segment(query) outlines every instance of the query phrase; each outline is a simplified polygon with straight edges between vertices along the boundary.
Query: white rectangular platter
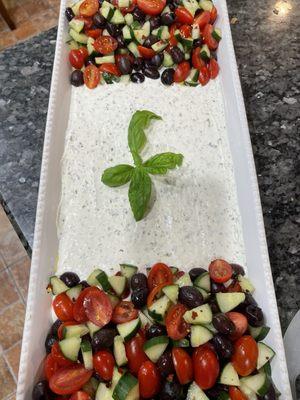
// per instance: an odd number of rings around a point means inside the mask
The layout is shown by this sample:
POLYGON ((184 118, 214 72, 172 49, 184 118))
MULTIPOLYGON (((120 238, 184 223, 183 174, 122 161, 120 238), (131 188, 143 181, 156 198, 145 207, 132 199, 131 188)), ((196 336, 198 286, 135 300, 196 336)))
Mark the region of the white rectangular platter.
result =
MULTIPOLYGON (((66 61, 68 51, 65 41, 67 26, 64 16, 66 0, 62 0, 61 5, 58 33, 44 146, 36 222, 29 291, 24 332, 17 393, 17 400, 31 400, 32 387, 42 372, 42 363, 44 356, 44 341, 51 322, 50 306, 51 300, 45 289, 49 278, 53 273, 59 246, 57 237, 56 220, 61 193, 61 161, 64 151, 66 130, 68 125, 71 97, 71 87, 69 83, 69 67, 66 61)), ((276 352, 276 358, 273 362, 273 378, 281 393, 283 400, 292 400, 291 395, 276 301, 268 255, 255 169, 244 105, 233 47, 226 4, 225 0, 214 0, 219 12, 218 24, 223 32, 222 44, 218 52, 218 59, 220 66, 220 83, 224 104, 227 133, 233 166, 237 199, 241 221, 241 228, 245 250, 245 256, 248 274, 256 288, 256 297, 266 316, 266 323, 272 328, 267 341, 276 352)), ((145 253, 144 262, 150 261, 145 253)))

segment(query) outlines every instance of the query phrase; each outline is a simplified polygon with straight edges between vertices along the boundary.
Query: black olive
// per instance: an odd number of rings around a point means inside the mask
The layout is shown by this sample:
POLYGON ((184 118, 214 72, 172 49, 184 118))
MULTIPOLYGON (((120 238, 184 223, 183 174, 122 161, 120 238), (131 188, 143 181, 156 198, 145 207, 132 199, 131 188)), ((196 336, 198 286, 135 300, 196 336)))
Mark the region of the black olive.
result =
POLYGON ((253 296, 248 292, 246 292, 245 295, 245 300, 235 308, 235 311, 243 312, 244 313, 247 306, 251 305, 256 306, 257 306, 257 303, 253 296))
POLYGON ((93 334, 92 342, 92 346, 94 351, 98 351, 102 348, 107 348, 112 346, 114 342, 114 338, 117 334, 117 332, 115 328, 103 328, 93 334))
POLYGON ((149 35, 147 39, 144 41, 143 46, 149 48, 154 44, 160 40, 155 36, 153 35, 149 35))
POLYGON ((202 38, 197 38, 199 39, 194 39, 193 43, 193 47, 195 48, 203 46, 202 45, 202 38))
POLYGON ((224 314, 220 313, 213 316, 212 323, 215 328, 219 332, 226 335, 234 333, 236 329, 234 323, 224 314))
POLYGON ((145 78, 143 74, 139 72, 135 72, 130 75, 131 81, 134 83, 140 83, 144 82, 145 78))
POLYGON ((199 276, 208 271, 203 268, 194 268, 190 270, 189 273, 191 280, 193 281, 199 276))
POLYGON ((164 58, 163 53, 158 53, 152 57, 151 60, 151 64, 156 67, 159 68, 162 64, 164 58))
POLYGON ((131 73, 132 71, 132 65, 130 60, 129 57, 125 56, 121 57, 120 57, 117 62, 117 65, 121 73, 121 74, 126 75, 131 73))
POLYGON ((117 25, 107 22, 106 24, 106 28, 109 33, 112 37, 116 37, 120 35, 121 34, 121 30, 120 29, 117 25))
POLYGON ((225 287, 222 283, 218 283, 213 281, 211 281, 211 293, 216 293, 223 292, 225 291, 225 287))
POLYGON ((141 23, 145 21, 146 16, 142 10, 141 10, 137 7, 136 6, 132 13, 134 19, 141 23))
POLYGON ((131 295, 131 300, 135 307, 139 309, 140 309, 145 306, 147 302, 148 290, 147 288, 140 288, 134 290, 131 295))
POLYGON ((163 326, 154 324, 155 325, 151 325, 146 331, 146 335, 147 339, 150 339, 154 337, 161 336, 162 336, 166 335, 166 330, 163 326))
MULTIPOLYGON (((219 397, 220 396, 222 396, 222 393, 227 392, 228 392, 228 387, 224 385, 220 384, 215 384, 213 388, 206 390, 205 392, 208 396, 208 397, 212 399, 219 398, 219 397)), ((224 395, 224 399, 225 398, 227 398, 229 396, 225 397, 224 395)), ((221 398, 223 398, 223 397, 220 397, 221 398)))
POLYGON ((83 73, 81 70, 74 70, 71 74, 71 76, 70 81, 72 85, 78 87, 84 84, 83 73))
POLYGON ((134 62, 133 63, 133 68, 135 71, 139 71, 142 70, 143 66, 144 66, 144 62, 143 58, 139 57, 140 58, 135 58, 134 62))
POLYGON ((160 400, 181 400, 185 399, 184 391, 182 385, 180 385, 177 381, 173 380, 174 381, 165 381, 162 386, 162 388, 160 394, 160 400))
POLYGON ((277 397, 276 392, 274 386, 271 384, 269 388, 267 393, 264 396, 260 397, 259 395, 258 399, 261 400, 274 400, 278 399, 278 395, 277 397))
POLYGON ((90 55, 85 59, 85 66, 92 65, 90 64, 96 65, 95 58, 94 56, 90 55))
POLYGON ((131 283, 131 289, 134 290, 142 288, 147 288, 148 286, 147 282, 147 278, 145 274, 141 273, 135 273, 131 278, 130 285, 131 283))
POLYGON ((88 282, 84 280, 79 283, 82 285, 82 289, 84 289, 88 287, 89 287, 91 286, 87 283, 88 282))
POLYGON ((58 333, 58 329, 62 323, 63 322, 58 319, 52 324, 52 325, 50 329, 49 333, 57 337, 58 333))
POLYGON ((64 272, 60 277, 61 280, 69 287, 73 287, 79 284, 80 280, 79 276, 76 273, 72 272, 64 272))
POLYGON ((168 12, 163 14, 162 13, 161 20, 162 25, 170 26, 171 25, 175 22, 175 14, 172 12, 168 12))
POLYGON ((170 54, 174 63, 178 64, 184 61, 184 54, 179 47, 175 46, 170 50, 170 54))
POLYGON ((174 76, 175 70, 171 68, 169 68, 164 70, 161 76, 161 82, 165 85, 172 85, 174 82, 174 76))
POLYGON ((176 8, 174 4, 172 2, 171 4, 170 2, 169 7, 172 12, 174 12, 176 8))
POLYGON ((210 306, 213 314, 219 313, 220 311, 219 307, 215 298, 212 298, 208 300, 208 303, 210 306))
POLYGON ((224 336, 220 334, 216 334, 212 339, 212 343, 219 357, 223 359, 230 359, 233 354, 234 350, 232 342, 225 336, 224 336))
POLYGON ((159 71, 154 67, 145 67, 143 71, 145 76, 151 79, 159 79, 160 75, 159 71))
POLYGON ((57 336, 50 333, 49 333, 46 338, 45 343, 45 347, 47 355, 48 354, 50 353, 53 345, 57 340, 57 336))
POLYGON ((243 276, 245 275, 245 271, 243 267, 242 266, 238 264, 233 263, 231 264, 230 264, 233 270, 233 276, 241 275, 243 276))
POLYGON ((118 48, 123 48, 125 47, 125 43, 124 39, 122 35, 118 35, 116 38, 116 39, 118 43, 118 48))
POLYGON ((93 17, 93 23, 95 27, 102 29, 106 27, 106 19, 102 16, 103 15, 97 12, 93 17))
POLYGON ((68 7, 67 7, 65 11, 65 15, 68 21, 70 22, 75 16, 74 12, 73 12, 72 8, 68 7))
POLYGON ((202 295, 195 287, 191 286, 184 286, 179 289, 179 296, 178 298, 179 302, 186 306, 187 308, 191 309, 199 306, 203 304, 204 300, 202 295))
POLYGON ((247 318, 249 324, 254 327, 258 327, 263 325, 264 321, 264 317, 261 308, 255 305, 248 305, 245 310, 245 315, 247 318))
POLYGON ((156 29, 160 27, 161 25, 161 21, 159 16, 154 16, 156 17, 151 17, 149 20, 150 24, 150 27, 151 31, 156 29))
POLYGON ((35 385, 32 392, 32 400, 50 400, 51 396, 51 392, 48 386, 48 384, 46 380, 44 380, 35 384, 35 385))
POLYGON ((167 351, 161 355, 156 364, 158 370, 160 374, 163 378, 165 378, 169 375, 174 373, 175 371, 173 362, 172 357, 171 351, 167 351))

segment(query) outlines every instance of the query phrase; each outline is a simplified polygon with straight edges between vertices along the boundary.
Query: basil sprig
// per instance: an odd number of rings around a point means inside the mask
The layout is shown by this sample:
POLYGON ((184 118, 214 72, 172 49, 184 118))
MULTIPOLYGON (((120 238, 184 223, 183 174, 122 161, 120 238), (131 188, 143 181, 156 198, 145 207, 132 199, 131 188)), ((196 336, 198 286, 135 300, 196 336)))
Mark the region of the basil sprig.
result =
POLYGON ((147 141, 145 130, 150 124, 152 120, 161 120, 162 118, 150 111, 144 110, 134 112, 131 119, 128 130, 128 145, 132 155, 135 166, 124 164, 120 164, 107 169, 103 172, 101 180, 106 185, 110 187, 118 187, 130 182, 129 186, 128 195, 129 201, 135 220, 140 221, 144 217, 148 207, 151 195, 152 185, 150 174, 155 175, 165 175, 168 171, 181 166, 183 161, 183 155, 170 152, 167 152, 154 155, 144 162, 140 154, 147 141))

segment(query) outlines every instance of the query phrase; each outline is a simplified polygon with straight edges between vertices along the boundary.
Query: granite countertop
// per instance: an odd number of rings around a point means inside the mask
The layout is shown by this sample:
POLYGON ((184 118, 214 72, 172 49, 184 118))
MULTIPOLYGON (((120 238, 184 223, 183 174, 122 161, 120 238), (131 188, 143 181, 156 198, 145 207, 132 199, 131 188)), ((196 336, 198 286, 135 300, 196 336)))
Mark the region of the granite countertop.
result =
MULTIPOLYGON (((267 237, 282 326, 284 330, 300 306, 300 212, 299 191, 300 163, 299 159, 300 149, 299 133, 300 129, 300 55, 299 51, 300 35, 300 8, 296 6, 297 0, 255 0, 248 2, 241 0, 228 0, 232 32, 243 90, 259 183, 267 237)), ((4 204, 29 251, 32 245, 43 139, 47 110, 52 67, 55 47, 56 29, 52 29, 36 37, 0 53, 0 200, 4 204)))

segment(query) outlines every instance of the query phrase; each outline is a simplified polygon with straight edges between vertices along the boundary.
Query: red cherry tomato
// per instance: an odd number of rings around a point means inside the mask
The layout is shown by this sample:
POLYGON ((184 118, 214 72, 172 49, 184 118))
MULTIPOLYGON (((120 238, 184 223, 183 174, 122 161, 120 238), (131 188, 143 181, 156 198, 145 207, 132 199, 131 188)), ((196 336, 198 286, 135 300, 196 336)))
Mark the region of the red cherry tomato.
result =
POLYGON ((82 53, 79 49, 71 49, 69 53, 69 61, 73 68, 77 69, 81 69, 83 67, 85 58, 84 57, 82 53))
POLYGON ((208 66, 209 71, 211 80, 212 79, 215 79, 217 76, 219 72, 219 66, 216 60, 215 59, 211 59, 208 66))
POLYGON ((107 294, 103 291, 97 288, 96 287, 97 291, 92 292, 88 292, 85 296, 83 305, 88 319, 96 325, 102 327, 109 323, 112 317, 113 310, 111 302, 107 294))
POLYGON ((151 290, 155 287, 164 283, 173 283, 173 275, 171 270, 166 264, 160 263, 156 263, 158 264, 153 265, 150 271, 148 278, 148 286, 149 290, 151 290))
POLYGON ((165 8, 166 4, 166 0, 137 0, 137 4, 138 8, 144 12, 146 14, 154 16, 160 14, 163 9, 165 8))
POLYGON ((113 312, 112 318, 112 322, 116 324, 125 323, 137 318, 138 314, 138 310, 134 308, 134 304, 130 301, 121 301, 115 308, 113 312))
POLYGON ((70 360, 69 360, 65 357, 61 351, 60 347, 58 342, 55 342, 52 347, 51 349, 51 353, 52 357, 57 363, 59 366, 60 367, 67 367, 75 365, 73 364, 75 363, 70 360))
POLYGON ((176 8, 175 12, 176 18, 177 21, 184 24, 192 24, 194 19, 193 20, 193 16, 185 7, 179 6, 181 7, 176 8))
POLYGON ((194 351, 193 356, 194 378, 199 387, 204 390, 208 389, 214 386, 215 383, 219 374, 220 369, 218 360, 215 352, 211 350, 208 346, 200 346, 194 351))
POLYGON ((204 61, 201 57, 200 55, 201 49, 202 48, 198 47, 193 50, 192 59, 192 63, 193 67, 199 70, 201 70, 201 68, 206 66, 205 62, 204 61))
POLYGON ((212 261, 209 266, 209 271, 210 277, 214 282, 221 283, 227 282, 232 276, 233 271, 231 265, 224 260, 220 259, 215 259, 217 260, 212 261))
POLYGON ((199 79, 198 79, 201 85, 204 86, 209 82, 210 78, 209 72, 207 67, 206 66, 202 66, 199 71, 199 79))
POLYGON ((118 43, 116 39, 111 36, 101 36, 97 38, 93 44, 94 47, 96 51, 104 55, 111 53, 117 49, 118 45, 118 43))
POLYGON ((175 368, 176 374, 180 383, 180 384, 184 385, 192 381, 193 379, 193 363, 191 358, 187 352, 183 349, 179 347, 177 348, 173 348, 172 351, 172 355, 173 363, 175 368))
POLYGON ((218 13, 217 14, 217 10, 215 6, 213 6, 212 10, 210 12, 210 23, 213 24, 214 24, 215 20, 216 21, 218 13))
POLYGON ((170 37, 169 41, 171 46, 176 46, 178 42, 176 38, 175 37, 175 31, 180 28, 181 24, 178 22, 176 22, 172 24, 169 31, 170 31, 170 37))
POLYGON ((188 38, 191 37, 191 33, 192 29, 190 25, 185 24, 183 25, 179 28, 181 34, 184 38, 188 38))
POLYGON ((93 370, 86 370, 81 364, 77 364, 70 367, 64 368, 59 370, 50 378, 49 385, 50 388, 55 394, 64 395, 72 394, 77 391, 81 389, 84 384, 88 382, 91 377, 93 373, 93 370))
POLYGON ((103 380, 108 381, 112 379, 113 371, 115 363, 114 357, 113 356, 109 351, 105 350, 101 350, 94 354, 93 358, 93 362, 94 368, 103 380))
POLYGON ((241 392, 238 388, 233 386, 229 386, 229 395, 231 400, 248 400, 248 397, 241 392))
POLYGON ((80 47, 78 50, 82 55, 84 57, 84 61, 89 55, 86 47, 80 47))
POLYGON ((174 82, 175 82, 179 83, 184 81, 188 76, 190 72, 190 66, 189 62, 185 61, 181 63, 180 63, 175 70, 174 77, 174 82))
POLYGON ((73 318, 73 304, 71 300, 65 293, 60 293, 62 294, 57 295, 53 301, 52 305, 55 313, 58 318, 62 321, 66 321, 74 319, 73 318))
POLYGON ((214 29, 213 25, 209 24, 208 24, 204 27, 203 32, 203 38, 206 45, 212 50, 216 50, 218 47, 218 41, 213 38, 212 33, 214 29))
POLYGON ((82 323, 88 321, 84 306, 83 305, 85 298, 85 296, 89 293, 97 293, 99 289, 96 287, 88 287, 83 290, 79 295, 74 305, 73 314, 74 312, 74 319, 78 322, 82 323))
POLYGON ((98 0, 84 0, 84 2, 80 5, 79 10, 80 15, 84 16, 85 17, 90 17, 94 15, 97 12, 99 8, 99 4, 98 0))
POLYGON ((152 58, 155 54, 155 52, 152 48, 148 48, 141 45, 138 45, 138 50, 140 54, 140 56, 146 59, 148 59, 152 58))
POLYGON ((146 399, 154 397, 159 391, 160 387, 160 375, 154 363, 150 361, 145 361, 141 366, 138 372, 139 389, 141 397, 146 399))
POLYGON ((116 65, 117 64, 111 63, 105 63, 100 65, 99 70, 101 72, 106 72, 116 76, 120 76, 121 74, 119 70, 116 65))
POLYGON ((194 22, 194 23, 198 25, 201 31, 210 21, 210 12, 208 11, 203 11, 203 12, 195 17, 194 22))
POLYGON ((85 85, 90 89, 94 89, 98 84, 100 81, 100 73, 97 67, 96 66, 91 64, 92 65, 89 65, 85 68, 83 76, 85 85))
POLYGON ((248 322, 246 317, 242 314, 238 312, 229 312, 225 314, 227 315, 227 317, 233 322, 235 326, 235 330, 234 334, 230 335, 231 340, 234 341, 238 339, 242 336, 243 336, 246 331, 248 327, 248 322))
POLYGON ((89 394, 83 391, 78 391, 72 395, 69 400, 89 400, 91 399, 89 395, 87 395, 89 394))
POLYGON ((227 292, 242 292, 242 289, 238 281, 234 280, 235 281, 231 282, 229 286, 227 286, 226 291, 227 292))
POLYGON ((126 355, 128 359, 128 365, 130 372, 136 375, 137 375, 140 368, 143 363, 148 360, 148 358, 145 353, 143 349, 143 346, 145 342, 146 341, 144 336, 140 333, 138 333, 135 337, 126 342, 125 343, 126 355))
POLYGON ((93 23, 93 19, 90 17, 86 17, 79 15, 81 16, 76 16, 75 18, 76 20, 80 20, 84 22, 84 29, 90 29, 92 27, 93 23))
POLYGON ((153 288, 149 294, 147 300, 147 306, 148 308, 153 304, 156 299, 157 295, 161 292, 162 288, 170 284, 167 282, 165 283, 163 283, 153 288))
POLYGON ((54 358, 52 354, 48 354, 45 360, 44 367, 44 371, 47 381, 49 381, 52 376, 60 367, 58 363, 54 358))
POLYGON ((257 364, 258 354, 258 347, 256 342, 251 336, 247 335, 243 336, 234 343, 234 353, 231 360, 234 367, 237 372, 240 376, 247 376, 251 374, 255 369, 257 364))
POLYGON ((76 321, 66 321, 60 325, 57 331, 58 339, 61 340, 64 338, 64 329, 66 326, 77 325, 78 325, 78 322, 76 321))
POLYGON ((89 29, 85 30, 85 34, 88 36, 93 38, 96 39, 101 36, 102 32, 102 30, 97 28, 93 29, 89 29))
POLYGON ((174 340, 178 340, 182 339, 188 334, 189 330, 189 324, 184 321, 183 316, 184 314, 187 310, 187 308, 183 305, 179 303, 171 306, 171 307, 168 311, 166 318, 166 326, 167 332, 169 337, 174 340))

